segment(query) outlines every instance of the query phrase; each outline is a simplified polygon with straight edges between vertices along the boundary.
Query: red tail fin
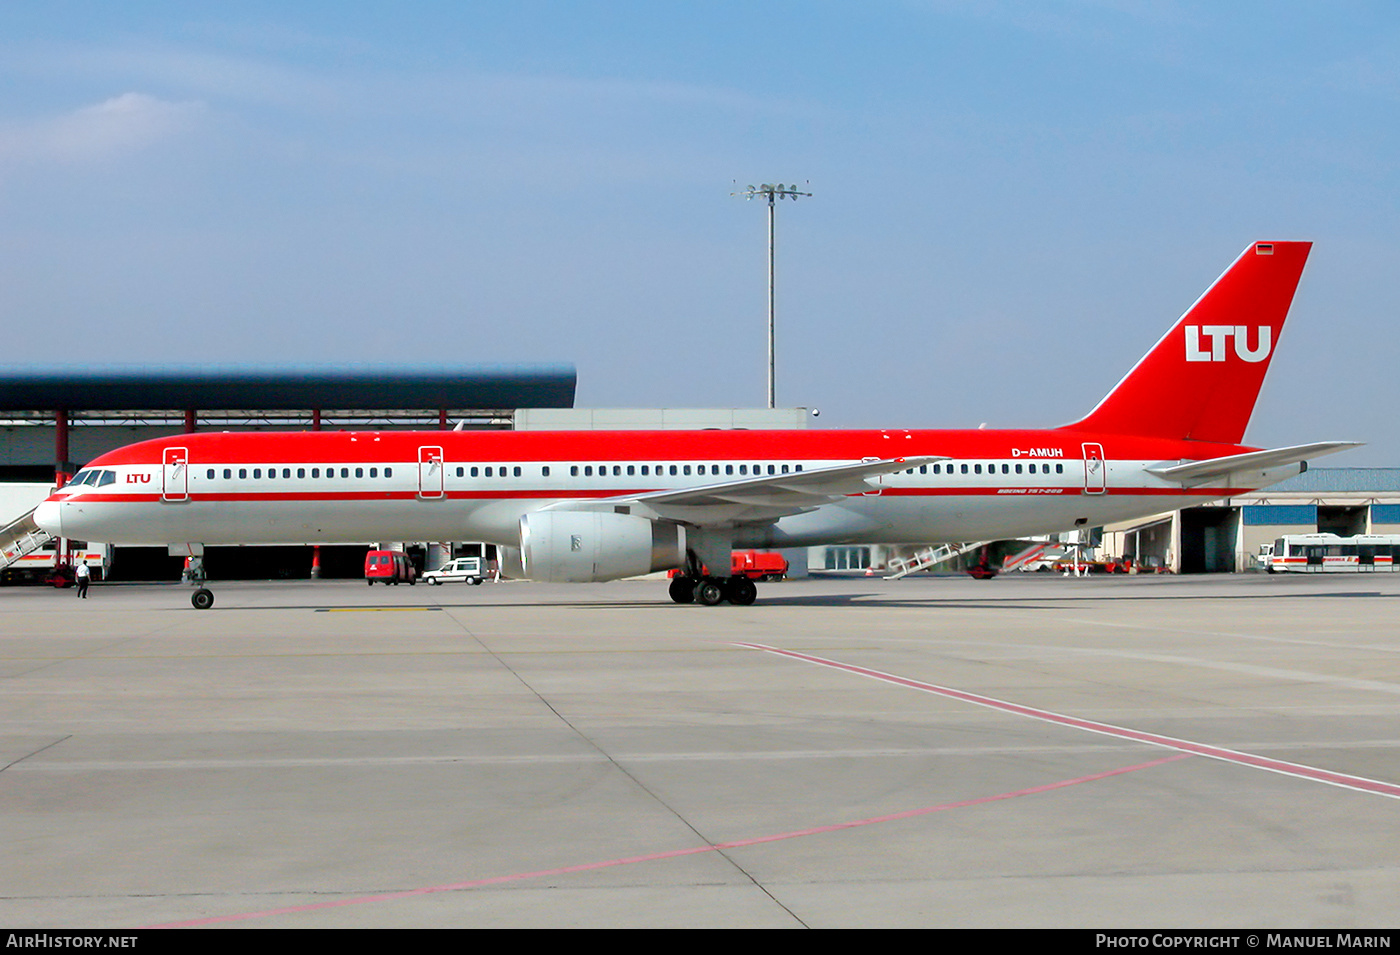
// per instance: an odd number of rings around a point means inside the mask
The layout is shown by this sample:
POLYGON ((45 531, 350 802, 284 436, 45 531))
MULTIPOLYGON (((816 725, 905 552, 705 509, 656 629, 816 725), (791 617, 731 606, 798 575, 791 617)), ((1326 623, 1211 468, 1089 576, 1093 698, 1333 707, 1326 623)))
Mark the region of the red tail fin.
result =
POLYGON ((1238 444, 1242 440, 1311 247, 1310 242, 1259 242, 1252 244, 1090 414, 1065 429, 1238 444))

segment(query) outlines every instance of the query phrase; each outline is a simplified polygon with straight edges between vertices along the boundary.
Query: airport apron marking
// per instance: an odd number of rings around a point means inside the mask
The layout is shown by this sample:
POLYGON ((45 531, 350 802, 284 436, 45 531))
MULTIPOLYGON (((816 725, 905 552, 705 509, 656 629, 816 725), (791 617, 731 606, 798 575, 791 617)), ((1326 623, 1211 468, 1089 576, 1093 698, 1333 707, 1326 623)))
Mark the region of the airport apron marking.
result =
POLYGON ((1269 758, 1190 741, 1079 718, 885 673, 881 671, 760 644, 740 643, 736 646, 767 652, 1002 711, 1030 718, 1096 733, 1173 749, 1183 752, 1392 798, 1400 798, 1400 785, 1269 758))
POLYGON ((438 893, 460 891, 531 879, 553 877, 639 863, 667 860, 717 851, 749 847, 802 837, 835 832, 1043 793, 1139 771, 1188 758, 1190 754, 1180 753, 1147 762, 1018 790, 918 808, 865 819, 739 840, 583 864, 474 880, 389 893, 243 913, 151 925, 141 928, 169 928, 192 927, 403 899, 438 893))

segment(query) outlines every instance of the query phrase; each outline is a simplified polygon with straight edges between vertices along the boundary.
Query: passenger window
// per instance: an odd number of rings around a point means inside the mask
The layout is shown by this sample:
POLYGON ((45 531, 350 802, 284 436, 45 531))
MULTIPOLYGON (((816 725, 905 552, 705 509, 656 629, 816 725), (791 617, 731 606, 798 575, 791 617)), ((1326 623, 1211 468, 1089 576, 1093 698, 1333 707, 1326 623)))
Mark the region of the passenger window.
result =
POLYGON ((570 471, 571 476, 577 477, 579 474, 579 467, 575 465, 576 466, 571 466, 570 471))
POLYGON ((261 469, 253 469, 253 479, 261 479, 262 475, 261 469))
POLYGON ((541 472, 543 477, 550 477, 550 466, 543 466, 541 472))
POLYGON ((227 480, 232 478, 232 470, 227 468, 223 472, 223 478, 227 480))
POLYGON ((340 476, 343 478, 349 478, 349 468, 341 468, 340 476))
POLYGON ((513 469, 513 476, 518 477, 522 476, 522 468, 519 466, 515 466, 513 469))
MULTIPOLYGON (((357 467, 355 470, 355 474, 356 478, 362 478, 364 475, 364 471, 362 467, 357 467)), ((459 475, 460 477, 460 469, 458 469, 459 475)))
POLYGON ((206 477, 211 480, 215 478, 215 469, 208 469, 206 477))
POLYGON ((240 468, 238 474, 240 481, 247 478, 247 468, 240 468))

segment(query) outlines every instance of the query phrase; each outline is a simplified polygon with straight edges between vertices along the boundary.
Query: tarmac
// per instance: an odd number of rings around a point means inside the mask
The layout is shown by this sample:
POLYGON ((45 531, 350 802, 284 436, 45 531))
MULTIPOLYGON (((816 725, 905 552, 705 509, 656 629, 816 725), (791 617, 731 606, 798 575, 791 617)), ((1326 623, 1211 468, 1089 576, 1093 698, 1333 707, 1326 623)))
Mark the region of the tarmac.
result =
POLYGON ((215 608, 196 612, 180 585, 93 585, 87 601, 50 588, 0 588, 0 925, 15 928, 259 927, 974 927, 1378 929, 1397 925, 1400 801, 1400 574, 1074 578, 1022 573, 981 582, 959 577, 809 579, 762 585, 753 607, 672 605, 661 582, 369 587, 355 580, 215 584, 215 608))

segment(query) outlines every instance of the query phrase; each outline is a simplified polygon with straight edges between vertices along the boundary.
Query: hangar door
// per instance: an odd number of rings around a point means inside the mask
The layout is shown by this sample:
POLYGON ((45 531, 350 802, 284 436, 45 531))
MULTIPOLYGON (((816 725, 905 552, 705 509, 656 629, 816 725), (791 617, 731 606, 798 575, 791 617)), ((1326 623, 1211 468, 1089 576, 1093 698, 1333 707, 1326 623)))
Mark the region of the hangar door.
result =
POLYGON ((1180 573, 1226 573, 1236 571, 1236 543, 1239 535, 1240 517, 1237 507, 1194 507, 1180 511, 1181 520, 1180 573))

